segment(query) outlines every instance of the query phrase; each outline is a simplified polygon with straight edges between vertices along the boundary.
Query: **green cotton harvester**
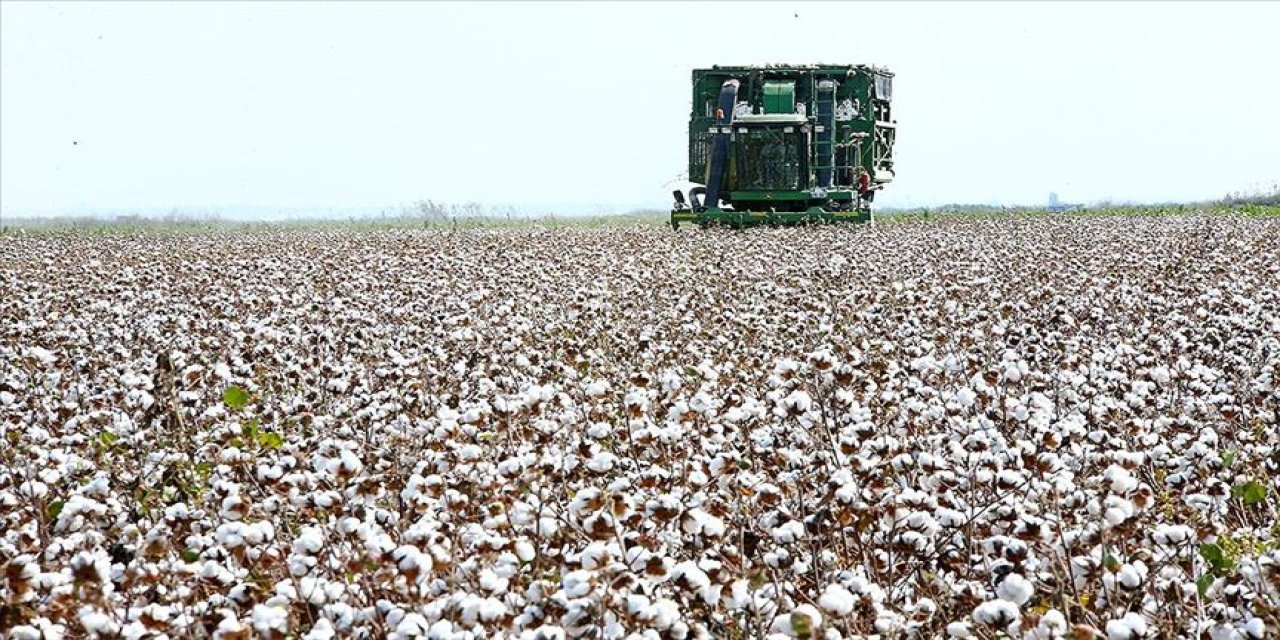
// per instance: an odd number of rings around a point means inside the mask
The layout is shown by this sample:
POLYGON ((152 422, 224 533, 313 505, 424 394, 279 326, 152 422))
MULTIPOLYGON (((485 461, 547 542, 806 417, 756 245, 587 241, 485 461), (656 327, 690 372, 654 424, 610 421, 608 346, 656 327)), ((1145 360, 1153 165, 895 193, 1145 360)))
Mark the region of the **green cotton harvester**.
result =
POLYGON ((692 71, 692 108, 689 123, 688 177, 695 185, 687 195, 675 190, 671 224, 676 229, 683 221, 705 226, 716 224, 732 226, 870 220, 874 193, 894 178, 892 151, 897 127, 891 109, 892 73, 883 68, 863 65, 772 65, 764 66, 720 66, 692 71))

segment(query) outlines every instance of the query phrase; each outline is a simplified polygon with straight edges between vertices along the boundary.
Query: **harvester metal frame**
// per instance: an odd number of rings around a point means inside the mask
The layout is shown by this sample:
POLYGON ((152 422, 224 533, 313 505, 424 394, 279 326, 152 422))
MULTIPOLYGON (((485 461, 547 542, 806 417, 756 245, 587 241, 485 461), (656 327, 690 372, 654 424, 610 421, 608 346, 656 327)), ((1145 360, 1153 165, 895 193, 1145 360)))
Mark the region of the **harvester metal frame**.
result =
POLYGON ((892 149, 897 127, 891 115, 892 74, 886 69, 861 65, 772 65, 768 66, 720 66, 692 71, 693 92, 689 126, 689 178, 700 185, 691 189, 687 198, 677 190, 670 221, 677 230, 681 224, 741 226, 870 221, 873 195, 894 178, 892 149))

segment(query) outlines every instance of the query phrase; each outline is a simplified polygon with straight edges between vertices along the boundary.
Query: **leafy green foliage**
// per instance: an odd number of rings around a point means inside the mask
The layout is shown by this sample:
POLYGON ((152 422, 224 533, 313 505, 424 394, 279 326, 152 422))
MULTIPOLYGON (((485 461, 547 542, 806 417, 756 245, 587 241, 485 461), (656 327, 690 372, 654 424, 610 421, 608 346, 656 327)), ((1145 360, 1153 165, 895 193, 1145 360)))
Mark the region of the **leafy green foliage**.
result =
POLYGON ((1106 554, 1103 559, 1104 566, 1108 571, 1115 572, 1119 571, 1122 565, 1118 559, 1111 554, 1106 554))
POLYGON ((1234 562, 1218 544, 1212 543, 1205 543, 1200 545, 1199 550, 1200 554, 1215 572, 1224 573, 1228 572, 1234 569, 1234 562))
POLYGON ((1234 450, 1229 450, 1224 452, 1223 452, 1221 460, 1224 468, 1230 469, 1234 464, 1238 456, 1238 452, 1234 450))
POLYGON ((227 388, 223 395, 223 402, 230 408, 234 410, 240 409, 247 405, 249 401, 249 396, 247 392, 240 387, 234 385, 227 388))
POLYGON ((49 520, 53 520, 57 518, 62 511, 65 504, 64 501, 54 501, 49 504, 46 509, 46 515, 49 520))
POLYGON ((98 437, 98 441, 105 447, 109 447, 118 441, 119 437, 114 433, 107 431, 102 431, 98 437))
POLYGON ((1252 506, 1262 502, 1267 498, 1268 491, 1266 486, 1254 481, 1250 481, 1236 485, 1232 488, 1232 496, 1237 499, 1241 500, 1247 506, 1252 506))
POLYGON ((1196 580, 1197 593, 1202 597, 1204 597, 1209 589, 1215 581, 1215 578, 1212 573, 1206 573, 1196 580))
POLYGON ((257 441, 264 447, 273 450, 279 450, 283 444, 283 440, 282 436, 274 432, 264 432, 258 435, 257 441))
POLYGON ((262 430, 258 420, 252 419, 242 429, 242 435, 247 441, 256 443, 261 447, 273 450, 279 450, 283 444, 283 437, 279 434, 275 432, 262 430))
POLYGON ((812 637, 813 633, 812 622, 809 617, 804 615, 792 614, 790 620, 792 629, 798 638, 805 638, 812 637))

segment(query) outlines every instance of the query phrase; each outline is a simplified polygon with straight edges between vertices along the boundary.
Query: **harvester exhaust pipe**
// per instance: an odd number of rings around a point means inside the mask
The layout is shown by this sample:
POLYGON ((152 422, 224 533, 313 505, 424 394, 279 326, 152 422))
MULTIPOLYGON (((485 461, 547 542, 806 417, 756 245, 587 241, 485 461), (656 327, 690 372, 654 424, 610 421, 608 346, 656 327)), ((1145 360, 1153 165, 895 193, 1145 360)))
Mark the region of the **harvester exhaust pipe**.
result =
POLYGON ((815 144, 815 153, 818 157, 817 178, 818 186, 824 189, 830 189, 833 185, 835 159, 834 154, 835 118, 834 114, 836 82, 825 78, 817 83, 818 95, 816 102, 816 110, 817 130, 815 144))
POLYGON ((716 111, 716 126, 710 164, 710 174, 706 190, 705 206, 718 209, 726 166, 734 112, 739 84, 737 79, 729 79, 722 84, 716 111))

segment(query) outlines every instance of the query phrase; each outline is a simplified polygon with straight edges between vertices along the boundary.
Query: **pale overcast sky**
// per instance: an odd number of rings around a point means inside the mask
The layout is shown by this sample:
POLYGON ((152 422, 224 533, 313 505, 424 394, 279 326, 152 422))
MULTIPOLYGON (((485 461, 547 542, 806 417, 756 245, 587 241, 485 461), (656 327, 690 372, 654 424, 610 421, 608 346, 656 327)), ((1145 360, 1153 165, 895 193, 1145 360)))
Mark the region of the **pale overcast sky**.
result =
POLYGON ((898 177, 877 202, 911 206, 958 202, 1043 202, 1052 189, 1069 201, 1203 199, 1280 180, 1280 82, 1276 81, 1280 3, 1104 2, 884 3, 387 3, 2 3, 0 13, 0 208, 7 215, 155 207, 251 206, 340 208, 390 205, 424 199, 525 204, 569 203, 664 207, 685 168, 690 69, 701 66, 777 62, 875 63, 894 70, 898 177))

